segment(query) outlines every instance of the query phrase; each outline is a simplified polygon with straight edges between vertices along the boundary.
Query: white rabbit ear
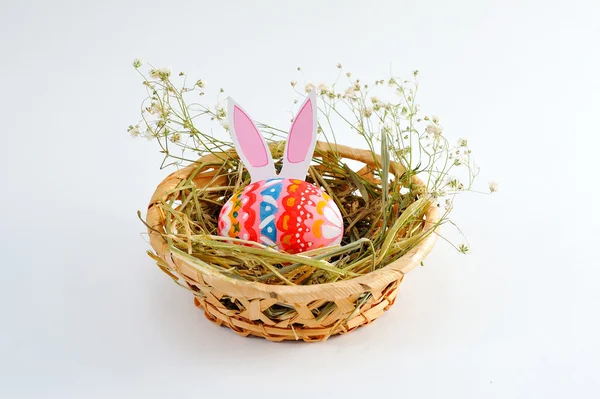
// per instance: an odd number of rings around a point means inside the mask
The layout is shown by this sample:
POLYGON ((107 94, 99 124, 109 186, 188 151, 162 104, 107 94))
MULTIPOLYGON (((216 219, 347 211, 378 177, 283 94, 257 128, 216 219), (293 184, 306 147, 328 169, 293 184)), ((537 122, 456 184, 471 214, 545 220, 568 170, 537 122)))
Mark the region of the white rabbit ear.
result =
POLYGON ((248 115, 233 99, 228 98, 228 116, 232 140, 240 159, 250 173, 252 182, 273 178, 277 177, 271 153, 266 142, 253 121, 248 115))
POLYGON ((317 110, 316 93, 314 88, 305 100, 293 122, 285 148, 284 152, 283 165, 280 177, 305 180, 313 155, 316 143, 317 133, 317 110))

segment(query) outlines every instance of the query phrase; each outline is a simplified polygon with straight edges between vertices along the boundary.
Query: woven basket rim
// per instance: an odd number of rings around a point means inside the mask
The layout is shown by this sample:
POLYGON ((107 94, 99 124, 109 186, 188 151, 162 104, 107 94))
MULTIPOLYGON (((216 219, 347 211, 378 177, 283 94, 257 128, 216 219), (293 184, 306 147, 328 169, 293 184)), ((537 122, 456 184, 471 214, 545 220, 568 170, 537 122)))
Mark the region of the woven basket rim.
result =
MULTIPOLYGON (((188 178, 193 171, 197 169, 199 163, 214 161, 219 158, 209 154, 195 163, 171 174, 159 184, 148 207, 147 222, 151 245, 159 257, 165 260, 170 267, 192 280, 202 279, 207 284, 227 295, 249 298, 271 298, 283 303, 304 303, 314 300, 329 300, 333 301, 374 289, 383 289, 394 281, 402 279, 404 275, 419 265, 432 249, 437 239, 437 229, 429 234, 413 248, 400 258, 389 264, 372 272, 350 279, 328 283, 309 285, 274 285, 258 282, 253 282, 235 279, 211 269, 199 270, 170 252, 166 241, 156 230, 164 230, 164 218, 156 205, 165 198, 167 192, 175 187, 182 180, 188 178)), ((324 153, 334 150, 344 158, 357 160, 367 164, 375 164, 371 151, 357 149, 339 144, 317 142, 317 152, 324 153)), ((430 206, 425 215, 426 221, 424 228, 429 229, 439 221, 438 207, 430 206)), ((389 170, 393 173, 403 173, 403 167, 391 161, 389 170)), ((412 176, 413 183, 424 186, 423 182, 418 177, 412 176)), ((381 162, 381 158, 377 156, 377 162, 381 162)))

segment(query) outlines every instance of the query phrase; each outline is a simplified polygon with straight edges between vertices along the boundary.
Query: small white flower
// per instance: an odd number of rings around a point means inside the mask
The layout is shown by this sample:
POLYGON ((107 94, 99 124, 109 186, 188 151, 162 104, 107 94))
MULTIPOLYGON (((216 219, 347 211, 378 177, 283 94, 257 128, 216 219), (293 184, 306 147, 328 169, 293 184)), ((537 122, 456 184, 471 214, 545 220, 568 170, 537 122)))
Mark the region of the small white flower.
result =
POLYGON ((454 157, 454 164, 457 166, 461 165, 468 164, 469 160, 469 157, 467 153, 457 153, 454 157))
POLYGON ((361 113, 363 117, 367 118, 371 117, 371 116, 373 112, 373 108, 371 107, 366 107, 366 108, 361 110, 361 113))
POLYGON ((498 191, 499 187, 498 183, 494 181, 490 181, 492 182, 489 182, 489 187, 490 193, 494 193, 494 192, 498 191))
POLYGON ((371 99, 371 101, 374 105, 380 103, 380 101, 378 97, 374 96, 372 96, 371 99))
POLYGON ((443 131, 441 127, 433 124, 429 124, 426 128, 425 130, 427 134, 432 135, 435 140, 439 140, 441 137, 443 131))
POLYGON ((145 131, 144 136, 146 139, 150 141, 157 137, 156 133, 148 126, 147 130, 145 131))
POLYGON ((215 107, 216 118, 220 121, 226 118, 226 109, 224 105, 222 104, 217 104, 215 107))
POLYGON ((355 99, 356 97, 356 92, 354 88, 353 87, 349 87, 345 92, 344 96, 347 98, 351 99, 355 99))
POLYGON ((439 117, 437 115, 433 115, 431 118, 431 119, 434 124, 438 124, 439 122, 439 117))
POLYGON ((292 80, 290 83, 292 87, 295 87, 297 83, 297 82, 292 80))
POLYGON ((464 186, 462 182, 460 182, 457 178, 453 177, 448 177, 446 181, 446 185, 450 187, 451 189, 456 190, 458 191, 463 190, 464 186))
POLYGON ((305 91, 306 93, 310 93, 315 87, 315 85, 311 82, 310 82, 305 85, 305 91))
POLYGON ((151 78, 158 80, 166 80, 170 77, 171 71, 167 68, 159 68, 157 69, 151 69, 150 74, 151 78))
POLYGON ((464 138, 462 137, 458 139, 457 144, 460 147, 466 147, 468 145, 468 141, 467 138, 464 138))
MULTIPOLYGON (((439 206, 439 201, 440 201, 442 197, 446 196, 447 194, 446 190, 442 188, 442 189, 435 190, 430 193, 430 199, 432 203, 436 206, 439 206)), ((446 202, 448 201, 447 199, 446 202)))
POLYGON ((459 252, 463 253, 461 254, 466 254, 470 252, 470 247, 465 243, 461 243, 458 247, 459 252))
POLYGON ((448 198, 448 199, 445 200, 445 210, 446 212, 450 212, 451 211, 453 207, 452 200, 448 198))
POLYGON ((161 116, 163 115, 165 111, 163 107, 160 103, 156 102, 152 102, 151 106, 147 108, 148 113, 153 114, 151 115, 161 116))
POLYGON ((173 133, 169 139, 171 142, 176 143, 180 141, 181 140, 181 136, 180 133, 173 133))
POLYGON ((220 123, 223 128, 227 131, 231 130, 230 129, 230 126, 227 120, 225 118, 223 121, 222 119, 220 123))
POLYGON ((130 125, 127 130, 131 136, 131 137, 136 138, 140 136, 141 134, 141 132, 138 125, 132 126, 134 125, 130 125))
POLYGON ((135 58, 132 63, 132 64, 135 69, 139 69, 141 67, 142 63, 142 62, 139 58, 135 58))
POLYGON ((331 93, 332 91, 330 87, 324 83, 322 83, 318 85, 318 93, 324 95, 331 93))

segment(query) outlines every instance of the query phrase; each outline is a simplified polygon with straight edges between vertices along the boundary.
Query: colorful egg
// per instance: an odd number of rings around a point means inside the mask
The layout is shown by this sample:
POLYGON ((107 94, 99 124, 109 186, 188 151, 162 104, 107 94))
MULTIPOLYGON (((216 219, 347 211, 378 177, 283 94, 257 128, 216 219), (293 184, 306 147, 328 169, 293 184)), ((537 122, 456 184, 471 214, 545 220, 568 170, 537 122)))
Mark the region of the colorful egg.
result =
POLYGON ((223 207, 219 216, 218 226, 219 234, 223 236, 237 238, 261 243, 289 253, 298 253, 327 246, 340 244, 343 233, 343 219, 337 206, 330 196, 314 185, 298 179, 273 178, 252 183, 231 197, 223 207))

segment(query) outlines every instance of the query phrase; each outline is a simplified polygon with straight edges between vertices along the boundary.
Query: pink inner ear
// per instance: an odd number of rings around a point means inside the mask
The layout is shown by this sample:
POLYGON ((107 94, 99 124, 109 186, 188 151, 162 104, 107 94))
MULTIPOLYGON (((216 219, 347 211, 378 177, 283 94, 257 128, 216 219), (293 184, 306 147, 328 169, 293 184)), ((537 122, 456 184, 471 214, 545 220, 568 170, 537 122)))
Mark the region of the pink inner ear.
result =
POLYGON ((290 163, 298 163, 303 162, 306 158, 308 156, 312 157, 312 154, 307 154, 312 142, 313 128, 313 114, 312 101, 308 100, 298 114, 292 125, 287 144, 287 158, 290 163))
POLYGON ((244 155, 252 167, 262 167, 268 165, 268 158, 262 138, 251 119, 245 114, 243 110, 236 106, 234 106, 234 114, 233 119, 237 140, 242 150, 244 155))

